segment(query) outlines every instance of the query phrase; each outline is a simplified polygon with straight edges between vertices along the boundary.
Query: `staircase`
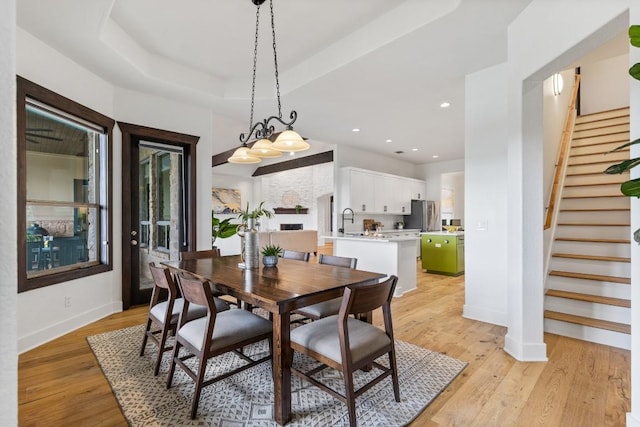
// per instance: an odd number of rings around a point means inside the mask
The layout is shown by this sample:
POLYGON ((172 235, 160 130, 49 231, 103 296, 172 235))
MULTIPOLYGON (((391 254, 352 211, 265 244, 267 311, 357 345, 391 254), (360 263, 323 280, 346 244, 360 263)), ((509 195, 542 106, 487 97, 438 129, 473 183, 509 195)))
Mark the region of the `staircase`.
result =
POLYGON ((576 117, 567 170, 562 190, 545 293, 544 329, 548 332, 626 349, 630 349, 630 323, 631 319, 630 288, 630 199, 620 193, 620 184, 629 179, 629 173, 618 175, 609 175, 602 172, 610 165, 629 158, 629 150, 606 154, 612 149, 629 141, 629 108, 576 117))

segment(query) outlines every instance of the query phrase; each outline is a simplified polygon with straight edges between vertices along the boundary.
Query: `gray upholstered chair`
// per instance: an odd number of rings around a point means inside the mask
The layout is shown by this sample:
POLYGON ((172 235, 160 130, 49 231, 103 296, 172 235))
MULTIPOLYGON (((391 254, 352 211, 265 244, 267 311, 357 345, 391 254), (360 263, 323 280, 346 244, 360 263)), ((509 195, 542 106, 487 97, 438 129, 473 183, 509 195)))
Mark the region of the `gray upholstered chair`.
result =
MULTIPOLYGON (((317 320, 338 313, 342 299, 339 297, 330 300, 304 307, 297 310, 294 312, 312 320, 317 320)), ((319 264, 326 264, 354 269, 356 268, 357 262, 357 258, 345 257, 320 254, 318 261, 319 264)))
POLYGON ((202 388, 270 359, 272 352, 272 322, 262 317, 245 310, 237 309, 219 312, 215 304, 209 283, 179 274, 177 280, 185 300, 178 324, 170 369, 167 380, 167 388, 171 387, 176 364, 195 382, 195 388, 190 417, 195 418, 202 388), (208 359, 233 350, 248 363, 230 371, 211 378, 204 378, 208 359), (242 352, 241 348, 266 339, 269 340, 270 354, 259 359, 251 359, 242 352), (193 304, 206 306, 207 316, 198 319, 188 320, 188 309, 193 304), (198 359, 197 370, 189 367, 184 361, 194 357, 198 359), (185 350, 180 357, 181 348, 185 350))
POLYGON ((298 260, 308 262, 310 257, 310 253, 309 252, 305 252, 290 250, 285 249, 282 253, 282 258, 298 260))
POLYGON ((347 405, 349 414, 350 426, 356 427, 355 398, 391 374, 395 400, 400 401, 399 387, 390 304, 397 281, 397 276, 391 276, 386 280, 374 285, 360 284, 345 289, 339 313, 301 326, 291 331, 291 349, 306 355, 322 363, 308 372, 302 372, 293 365, 292 372, 327 392, 347 405), (341 372, 345 382, 345 396, 311 376, 328 367, 335 369, 341 372), (355 390, 353 373, 368 366, 371 365, 382 372, 375 379, 355 390), (384 331, 368 323, 349 316, 374 310, 382 306, 384 325, 384 331), (389 360, 388 368, 374 361, 386 354, 389 360))
MULTIPOLYGON (((140 356, 144 355, 148 339, 157 346, 158 352, 154 369, 154 376, 158 375, 160 365, 164 352, 171 349, 166 343, 169 332, 175 332, 179 316, 183 308, 184 298, 178 298, 178 288, 168 268, 158 267, 150 262, 149 267, 154 282, 145 331, 141 348, 140 356), (167 300, 160 300, 164 289, 168 295, 167 300)), ((193 319, 205 316, 207 311, 205 306, 191 305, 187 313, 187 319, 193 319)), ((216 298, 215 303, 218 311, 228 310, 229 306, 223 301, 216 298)))

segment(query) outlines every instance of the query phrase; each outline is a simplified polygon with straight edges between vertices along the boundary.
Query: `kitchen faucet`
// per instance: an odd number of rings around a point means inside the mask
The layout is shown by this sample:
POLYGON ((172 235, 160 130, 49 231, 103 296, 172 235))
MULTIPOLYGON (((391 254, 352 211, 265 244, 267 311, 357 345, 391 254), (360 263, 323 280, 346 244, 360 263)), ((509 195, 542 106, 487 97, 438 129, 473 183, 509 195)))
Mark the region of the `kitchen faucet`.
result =
POLYGON ((344 229, 345 213, 348 211, 352 212, 351 213, 351 222, 354 223, 354 215, 355 217, 354 211, 350 208, 345 208, 342 212, 342 226, 339 230, 340 233, 344 233, 344 229))

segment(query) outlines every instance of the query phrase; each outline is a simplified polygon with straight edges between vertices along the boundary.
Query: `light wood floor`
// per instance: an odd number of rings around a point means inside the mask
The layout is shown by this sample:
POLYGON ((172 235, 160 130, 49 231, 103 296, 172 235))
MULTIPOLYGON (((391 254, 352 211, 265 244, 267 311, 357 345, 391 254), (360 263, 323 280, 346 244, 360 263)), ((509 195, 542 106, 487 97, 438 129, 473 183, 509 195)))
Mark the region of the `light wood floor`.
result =
MULTIPOLYGON (((517 362, 503 351, 505 328, 462 318, 461 314, 464 297, 464 279, 427 274, 418 269, 418 289, 393 302, 394 327, 396 338, 446 354, 468 362, 464 371, 410 426, 415 427, 443 425, 464 426, 624 426, 626 412, 630 411, 630 352, 549 334, 545 335, 549 360, 545 363, 529 363, 517 362)), ((140 307, 112 315, 19 356, 19 426, 127 426, 118 405, 86 341, 86 336, 144 323, 147 307, 140 307)), ((380 317, 374 317, 374 322, 380 324, 380 317)))

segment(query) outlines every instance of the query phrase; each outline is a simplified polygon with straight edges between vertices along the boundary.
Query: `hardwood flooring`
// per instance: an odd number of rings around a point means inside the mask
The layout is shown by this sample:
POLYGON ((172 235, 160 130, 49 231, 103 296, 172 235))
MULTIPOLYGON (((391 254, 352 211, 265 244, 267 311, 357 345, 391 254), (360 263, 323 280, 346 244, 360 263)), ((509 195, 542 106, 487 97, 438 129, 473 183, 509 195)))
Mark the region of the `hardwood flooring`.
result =
MULTIPOLYGON (((626 412, 630 411, 630 351, 613 348, 549 334, 545 335, 549 360, 545 363, 526 363, 516 361, 502 350, 506 328, 461 317, 464 298, 464 275, 456 278, 418 272, 418 288, 393 302, 393 315, 396 338, 467 361, 469 366, 418 417, 411 426, 623 426, 626 412)), ((143 323, 147 309, 146 305, 112 315, 20 355, 18 372, 19 426, 127 426, 112 392, 86 341, 86 336, 143 323)), ((374 323, 381 324, 381 316, 374 316, 374 323)), ((321 252, 330 252, 330 248, 324 247, 321 252)))

